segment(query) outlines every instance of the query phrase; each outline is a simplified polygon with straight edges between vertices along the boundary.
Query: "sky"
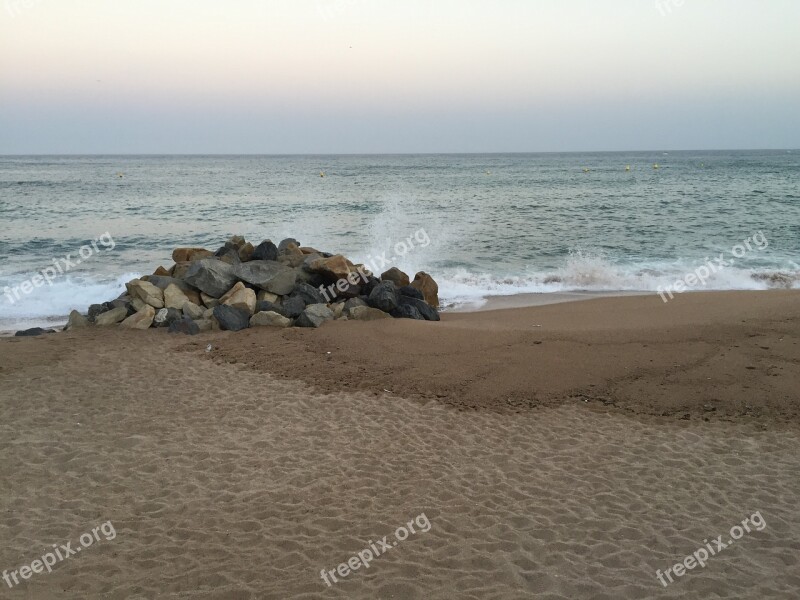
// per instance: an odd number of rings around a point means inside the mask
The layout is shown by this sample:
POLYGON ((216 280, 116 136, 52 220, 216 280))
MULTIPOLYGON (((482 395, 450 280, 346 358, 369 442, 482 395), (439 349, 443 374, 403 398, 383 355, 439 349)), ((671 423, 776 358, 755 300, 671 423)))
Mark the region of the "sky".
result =
POLYGON ((0 154, 337 153, 511 152, 800 148, 800 1, 791 0, 0 0, 0 154))

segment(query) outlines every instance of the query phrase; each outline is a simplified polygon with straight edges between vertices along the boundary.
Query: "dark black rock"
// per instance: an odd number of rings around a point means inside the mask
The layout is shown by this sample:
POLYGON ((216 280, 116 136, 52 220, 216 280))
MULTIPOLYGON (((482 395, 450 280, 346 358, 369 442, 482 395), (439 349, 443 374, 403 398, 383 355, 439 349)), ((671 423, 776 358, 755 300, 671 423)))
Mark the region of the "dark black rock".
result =
POLYGON ((366 281, 361 284, 361 293, 364 295, 369 296, 373 290, 376 286, 380 285, 381 281, 373 276, 368 276, 366 281))
POLYGON ((380 283, 374 287, 368 298, 368 302, 369 306, 379 309, 385 312, 389 313, 399 306, 398 296, 396 288, 393 282, 389 281, 380 283))
POLYGON ((193 262, 186 273, 184 278, 185 282, 208 295, 215 298, 219 298, 232 288, 237 280, 236 274, 234 268, 230 265, 220 260, 212 259, 202 259, 193 262))
POLYGON ((399 295, 399 301, 401 305, 412 306, 418 310, 425 320, 432 321, 439 321, 440 317, 437 310, 429 305, 423 300, 418 300, 420 299, 399 295))
POLYGON ((409 285, 399 288, 398 292, 401 296, 405 296, 419 299, 420 300, 424 300, 424 297, 421 291, 409 285))
POLYGON ((298 318, 306 308, 306 303, 300 296, 294 296, 282 302, 283 315, 289 318, 298 318))
POLYGON ((283 316, 288 316, 283 312, 283 307, 271 302, 267 301, 262 301, 257 304, 256 313, 261 312, 275 312, 283 316))
POLYGON ((94 322, 95 318, 101 314, 109 310, 102 304, 92 304, 88 310, 88 318, 90 322, 94 322))
POLYGON ((315 288, 319 289, 321 285, 326 286, 328 285, 324 277, 318 273, 311 273, 304 269, 299 269, 297 272, 297 282, 307 283, 309 285, 315 288))
POLYGON ((395 318, 404 318, 418 320, 425 320, 422 315, 416 307, 409 304, 402 304, 397 308, 390 312, 391 316, 395 318))
POLYGON ((234 273, 239 279, 260 289, 279 295, 291 294, 296 284, 297 271, 291 268, 274 261, 251 261, 236 266, 234 273))
POLYGON ((348 299, 357 297, 361 294, 362 290, 360 286, 351 284, 348 280, 342 279, 335 284, 325 285, 325 288, 327 295, 330 299, 329 301, 336 299, 348 299))
POLYGON ((250 315, 247 311, 226 305, 219 305, 213 309, 213 314, 219 323, 222 330, 233 331, 238 331, 249 328, 250 315))
POLYGON ((55 333, 55 331, 51 329, 45 329, 37 327, 26 330, 20 331, 15 332, 15 337, 31 337, 38 336, 44 334, 51 333, 55 333))
POLYGON ((252 256, 252 260, 263 260, 276 261, 278 256, 278 249, 273 242, 269 240, 265 240, 256 247, 252 256))
POLYGON ((175 334, 179 333, 189 335, 196 335, 200 333, 199 326, 193 320, 188 317, 185 317, 179 320, 176 320, 170 323, 168 332, 171 334, 175 334))
POLYGON ((302 298, 306 305, 315 304, 325 304, 333 299, 325 299, 323 295, 318 288, 315 288, 306 283, 297 283, 291 293, 291 297, 298 297, 302 298))

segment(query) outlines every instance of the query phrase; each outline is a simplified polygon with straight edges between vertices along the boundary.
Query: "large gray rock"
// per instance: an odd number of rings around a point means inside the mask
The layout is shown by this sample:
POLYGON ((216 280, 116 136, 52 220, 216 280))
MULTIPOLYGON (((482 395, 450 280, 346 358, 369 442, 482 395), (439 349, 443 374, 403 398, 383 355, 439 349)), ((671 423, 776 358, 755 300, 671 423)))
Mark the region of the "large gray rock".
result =
POLYGON ((396 309, 399 305, 398 296, 395 285, 391 280, 377 284, 369 295, 368 302, 369 306, 373 307, 388 313, 396 309))
POLYGON ((237 278, 235 270, 231 265, 216 259, 202 259, 192 263, 184 278, 187 283, 211 297, 218 298, 225 294, 236 282, 237 278))
POLYGON ((279 295, 285 295, 291 293, 295 286, 296 280, 296 272, 292 269, 279 263, 271 261, 250 261, 250 262, 238 264, 235 270, 236 277, 263 290, 279 295))
POLYGON ((213 315, 219 324, 222 330, 233 331, 238 331, 250 327, 250 319, 251 315, 246 311, 241 309, 226 305, 219 305, 213 309, 213 315))
POLYGON ((292 321, 284 316, 275 312, 270 311, 260 312, 254 315, 250 320, 250 327, 260 327, 265 326, 283 328, 291 326, 292 321))
POLYGON ((325 322, 334 319, 334 313, 324 304, 315 304, 306 307, 302 314, 298 318, 295 324, 300 327, 311 327, 315 328, 319 327, 325 322))

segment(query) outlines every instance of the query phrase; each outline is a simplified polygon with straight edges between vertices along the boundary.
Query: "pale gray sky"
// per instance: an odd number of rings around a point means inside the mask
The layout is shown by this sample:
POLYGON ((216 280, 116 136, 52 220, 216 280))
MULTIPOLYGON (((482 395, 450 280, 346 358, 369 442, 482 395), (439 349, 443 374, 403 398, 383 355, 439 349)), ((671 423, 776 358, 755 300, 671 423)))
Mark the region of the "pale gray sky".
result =
POLYGON ((0 0, 0 153, 291 153, 464 152, 741 148, 800 148, 800 2, 796 0, 257 0, 0 0))

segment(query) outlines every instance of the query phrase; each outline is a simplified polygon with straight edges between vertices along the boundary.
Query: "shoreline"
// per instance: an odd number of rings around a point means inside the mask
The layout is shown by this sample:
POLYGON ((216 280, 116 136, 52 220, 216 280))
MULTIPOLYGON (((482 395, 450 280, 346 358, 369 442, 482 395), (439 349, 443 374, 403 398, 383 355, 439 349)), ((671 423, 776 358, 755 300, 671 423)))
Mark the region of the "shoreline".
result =
MULTIPOLYGON (((525 293, 506 295, 487 295, 473 302, 447 305, 440 309, 442 315, 449 314, 466 314, 516 308, 524 308, 593 300, 606 298, 641 297, 654 296, 659 298, 657 291, 647 291, 614 290, 610 291, 581 291, 525 293)), ((0 328, 0 338, 11 337, 18 331, 34 327, 51 328, 59 332, 67 324, 68 314, 57 317, 32 318, 24 321, 21 327, 14 329, 0 328)), ((699 294, 730 293, 769 293, 782 290, 691 290, 680 295, 682 296, 699 294)))
MULTIPOLYGON (((573 296, 560 302, 520 307, 507 304, 532 301, 530 297, 504 299, 476 312, 443 311, 440 324, 399 319, 376 322, 334 321, 317 330, 253 328, 237 332, 207 332, 191 338, 167 335, 165 331, 127 333, 116 328, 95 328, 28 339, 37 349, 81 347, 86 344, 109 351, 119 344, 140 343, 196 352, 199 359, 239 364, 278 379, 300 381, 326 393, 361 390, 435 401, 464 410, 514 411, 579 402, 605 405, 627 412, 692 419, 760 419, 766 422, 794 422, 800 420, 800 403, 794 402, 794 391, 800 383, 796 371, 800 316, 800 290, 773 290, 754 293, 745 291, 686 293, 665 304, 658 295, 573 296), (215 351, 203 351, 210 341, 215 351)), ((0 341, 0 357, 9 352, 9 342, 27 338, 5 338, 0 341)), ((36 353, 26 360, 40 361, 36 353)))

